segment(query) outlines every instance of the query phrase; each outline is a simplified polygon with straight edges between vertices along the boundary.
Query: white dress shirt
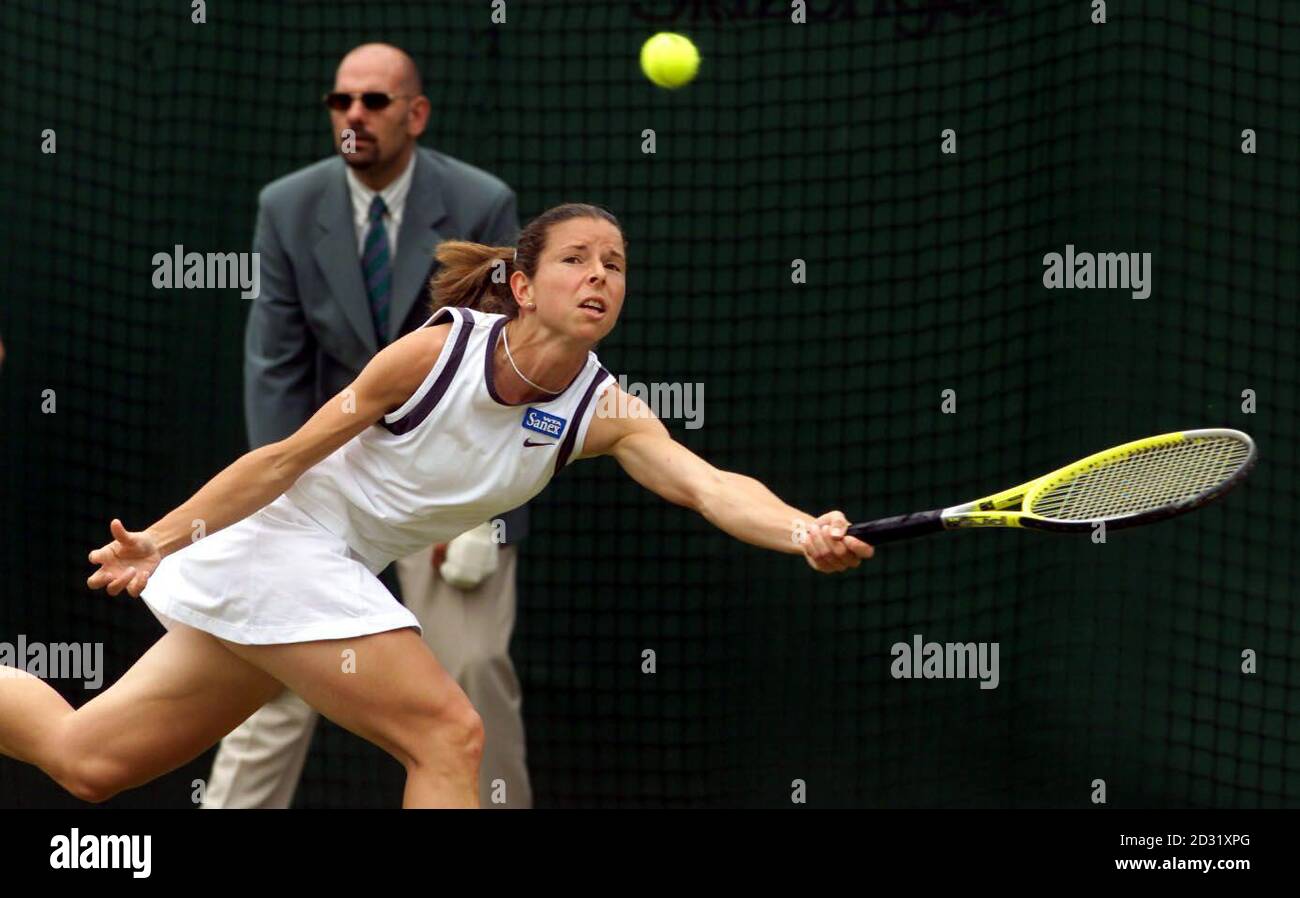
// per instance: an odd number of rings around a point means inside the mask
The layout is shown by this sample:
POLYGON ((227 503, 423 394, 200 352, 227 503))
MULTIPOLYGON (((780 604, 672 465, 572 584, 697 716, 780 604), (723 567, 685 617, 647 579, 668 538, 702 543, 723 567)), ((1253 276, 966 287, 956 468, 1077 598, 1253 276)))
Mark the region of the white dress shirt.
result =
POLYGON ((345 171, 354 212, 354 221, 357 237, 359 257, 363 256, 365 239, 369 226, 369 209, 377 192, 383 199, 386 206, 384 221, 389 247, 390 265, 395 262, 397 251, 397 240, 415 165, 414 151, 405 170, 387 186, 378 192, 372 190, 361 181, 350 167, 345 171))

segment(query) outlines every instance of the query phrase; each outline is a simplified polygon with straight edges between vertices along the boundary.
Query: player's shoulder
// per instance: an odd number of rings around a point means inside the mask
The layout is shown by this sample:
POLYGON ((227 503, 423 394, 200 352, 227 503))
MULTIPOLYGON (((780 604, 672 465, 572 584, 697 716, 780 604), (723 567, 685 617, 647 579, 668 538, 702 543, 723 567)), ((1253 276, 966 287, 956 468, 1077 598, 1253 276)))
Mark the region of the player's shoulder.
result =
POLYGON ((659 436, 667 432, 652 408, 635 390, 629 391, 603 367, 598 367, 592 385, 594 390, 592 418, 582 450, 576 457, 581 458, 608 454, 625 437, 635 434, 659 436))
POLYGON ((413 360, 418 360, 420 365, 432 365, 455 333, 462 339, 466 339, 470 331, 477 329, 490 329, 496 321, 505 316, 457 306, 444 306, 435 310, 424 324, 396 341, 392 346, 403 345, 403 354, 413 360))
POLYGON ((593 402, 607 401, 621 389, 620 379, 615 377, 603 364, 594 351, 589 351, 586 371, 591 372, 589 383, 592 394, 591 398, 593 402))
POLYGON ((454 325, 451 321, 439 323, 429 323, 406 334, 379 352, 367 368, 372 388, 383 393, 385 409, 389 412, 405 403, 428 377, 435 367, 449 341, 454 325))
POLYGON ((603 367, 599 367, 593 380, 594 396, 600 417, 625 422, 632 422, 653 419, 657 420, 657 416, 651 407, 636 390, 629 391, 603 367))
POLYGON ((454 310, 449 309, 435 314, 423 325, 413 330, 393 343, 394 347, 402 344, 406 355, 414 359, 421 359, 421 365, 426 360, 432 366, 462 319, 454 310))
POLYGON ((479 330, 486 331, 490 330, 499 323, 503 325, 507 320, 507 316, 500 313, 492 313, 467 307, 457 306, 443 306, 438 309, 431 320, 441 324, 448 324, 456 326, 464 325, 468 330, 479 330))

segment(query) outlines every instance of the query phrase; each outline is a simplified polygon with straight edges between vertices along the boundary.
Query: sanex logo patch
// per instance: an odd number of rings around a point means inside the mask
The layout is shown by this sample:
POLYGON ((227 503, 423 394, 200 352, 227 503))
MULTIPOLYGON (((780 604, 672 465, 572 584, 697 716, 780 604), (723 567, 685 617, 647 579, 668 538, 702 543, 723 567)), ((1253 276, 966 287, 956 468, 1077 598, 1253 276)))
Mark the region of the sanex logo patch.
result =
POLYGON ((530 406, 524 413, 522 424, 523 428, 553 438, 558 439, 563 432, 566 425, 566 420, 557 416, 546 413, 530 406))

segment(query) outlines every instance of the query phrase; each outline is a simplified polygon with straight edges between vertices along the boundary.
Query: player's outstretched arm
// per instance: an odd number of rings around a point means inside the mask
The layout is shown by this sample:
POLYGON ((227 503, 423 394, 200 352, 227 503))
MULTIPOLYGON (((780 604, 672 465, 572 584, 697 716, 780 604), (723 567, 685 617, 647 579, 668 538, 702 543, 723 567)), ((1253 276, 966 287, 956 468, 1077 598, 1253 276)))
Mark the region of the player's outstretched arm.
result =
POLYGON ((582 456, 612 455, 635 481, 669 501, 694 510, 723 531, 744 542, 777 551, 803 555, 814 569, 830 573, 854 567, 874 553, 870 545, 846 534, 848 521, 839 510, 816 517, 789 505, 754 478, 720 470, 674 440, 644 402, 611 386, 601 399, 584 443, 582 456))
POLYGON ((90 553, 88 561, 101 567, 86 580, 91 589, 106 587, 112 596, 125 589, 131 596, 138 596, 163 557, 190 544, 193 522, 202 520, 205 533, 209 535, 239 521, 268 504, 287 489, 307 470, 410 398, 436 362, 450 327, 445 325, 412 332, 378 353, 352 384, 320 408, 303 426, 285 439, 249 451, 215 476, 188 500, 144 531, 128 532, 117 518, 109 524, 113 541, 90 553))

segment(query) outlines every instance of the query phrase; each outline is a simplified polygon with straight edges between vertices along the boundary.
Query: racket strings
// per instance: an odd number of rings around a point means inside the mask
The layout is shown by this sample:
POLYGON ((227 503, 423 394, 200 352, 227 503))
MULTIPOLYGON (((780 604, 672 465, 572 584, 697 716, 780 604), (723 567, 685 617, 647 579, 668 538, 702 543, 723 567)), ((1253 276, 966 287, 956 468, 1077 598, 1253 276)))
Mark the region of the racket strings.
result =
POLYGON ((1138 450, 1124 456, 1101 461, 1036 497, 1028 511, 1046 518, 1061 520, 1094 520, 1139 514, 1192 499, 1230 479, 1250 457, 1250 445, 1238 438, 1225 435, 1195 438, 1138 450))

